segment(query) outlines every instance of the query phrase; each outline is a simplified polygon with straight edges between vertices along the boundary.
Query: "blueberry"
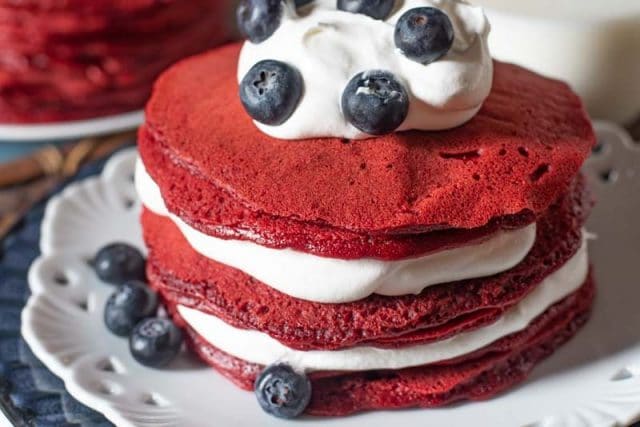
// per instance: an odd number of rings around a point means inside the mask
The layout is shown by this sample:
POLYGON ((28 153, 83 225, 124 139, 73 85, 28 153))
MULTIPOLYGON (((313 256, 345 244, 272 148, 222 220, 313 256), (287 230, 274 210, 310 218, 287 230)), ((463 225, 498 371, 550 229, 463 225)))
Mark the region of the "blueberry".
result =
POLYGON ((124 243, 113 243, 100 249, 94 259, 93 265, 97 275, 102 280, 108 283, 115 284, 121 284, 128 280, 144 280, 145 274, 145 260, 141 252, 135 248, 124 243))
POLYGON ((311 396, 311 384, 308 378, 303 374, 298 374, 289 366, 285 364, 275 364, 267 367, 257 378, 255 384, 255 394, 260 405, 265 412, 280 418, 294 418, 302 414, 309 403, 311 396))
POLYGON ((285 122, 294 112, 302 96, 303 88, 303 79, 298 70, 283 62, 272 60, 263 60, 254 65, 243 78, 240 85, 240 96, 242 104, 249 115, 258 122, 270 125, 279 125, 285 122))
POLYGON ((409 107, 409 97, 402 84, 388 71, 372 70, 360 73, 352 78, 343 92, 341 103, 343 113, 346 119, 354 126, 360 130, 372 135, 380 135, 392 132, 400 126, 407 116, 409 107))
POLYGON ((439 9, 431 7, 421 7, 408 10, 402 15, 396 24, 394 36, 395 45, 407 58, 426 65, 437 60, 448 53, 454 41, 454 29, 449 17, 439 9))
POLYGON ((142 365, 150 367, 161 367, 166 365, 174 359, 179 352, 182 345, 183 339, 182 331, 169 319, 156 317, 144 319, 137 324, 133 330, 129 338, 129 345, 132 356, 142 365))
POLYGON ((363 14, 379 20, 384 20, 389 16, 394 6, 395 0, 337 0, 337 9, 345 11, 355 13, 363 14))
POLYGON ((313 2, 315 0, 294 0, 294 4, 296 8, 304 6, 313 2))
POLYGON ((157 294, 150 289, 147 285, 142 282, 136 281, 129 281, 120 286, 110 297, 107 301, 104 311, 104 320, 108 329, 115 334, 121 336, 128 336, 137 323, 145 318, 155 315, 158 307, 158 299, 157 294))
POLYGON ((236 12, 237 22, 240 32, 252 42, 257 44, 262 42, 269 38, 279 27, 283 16, 283 0, 242 0, 239 5, 236 12))

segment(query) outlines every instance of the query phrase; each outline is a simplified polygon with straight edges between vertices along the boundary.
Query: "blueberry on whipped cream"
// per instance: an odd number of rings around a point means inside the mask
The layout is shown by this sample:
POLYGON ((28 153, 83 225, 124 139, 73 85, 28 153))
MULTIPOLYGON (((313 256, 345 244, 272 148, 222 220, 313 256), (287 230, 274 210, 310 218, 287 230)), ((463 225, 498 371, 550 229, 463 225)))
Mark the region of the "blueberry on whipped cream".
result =
POLYGON ((302 77, 296 69, 285 63, 272 60, 263 60, 254 65, 244 77, 240 85, 240 99, 247 113, 258 122, 270 125, 279 125, 285 122, 293 113, 302 95, 303 87, 302 77))
POLYGON ((412 8, 402 15, 396 24, 394 36, 395 44, 407 58, 426 65, 439 59, 449 51, 454 41, 454 30, 451 21, 447 15, 439 9, 431 7, 412 8))
POLYGON ((363 14, 379 20, 387 18, 391 12, 394 6, 395 0, 337 0, 337 8, 347 12, 363 14))
POLYGON ((238 7, 236 16, 239 29, 241 33, 254 43, 260 43, 267 39, 277 30, 280 25, 283 13, 283 0, 243 0, 238 7))
POLYGON ((378 70, 361 72, 351 79, 343 93, 341 102, 343 113, 351 124, 362 131, 372 135, 380 135, 392 132, 399 127, 406 117, 409 109, 409 100, 407 92, 401 83, 389 72, 378 70))
POLYGON ((257 378, 255 384, 255 393, 258 401, 264 411, 279 418, 294 418, 302 414, 308 405, 311 397, 311 383, 306 375, 295 372, 289 365, 283 364, 275 364, 267 367, 257 378))
MULTIPOLYGON (((254 66, 265 60, 277 61, 295 69, 304 85, 304 93, 298 92, 295 85, 288 107, 295 107, 273 120, 260 119, 265 105, 271 110, 271 102, 259 101, 260 108, 248 108, 256 126, 264 133, 276 138, 294 140, 320 138, 364 139, 384 133, 379 129, 353 121, 353 117, 343 111, 343 92, 353 77, 368 70, 386 70, 406 91, 408 106, 404 120, 393 128, 386 122, 385 132, 412 130, 446 130, 462 125, 476 115, 491 90, 493 75, 493 64, 488 48, 489 24, 482 10, 460 0, 317 0, 311 1, 282 1, 262 24, 258 25, 259 14, 238 13, 259 28, 268 27, 269 31, 261 31, 260 44, 254 36, 244 43, 238 63, 238 82, 244 85, 244 79, 254 66)), ((244 86, 241 91, 250 96, 253 88, 244 86)), ((256 101, 263 96, 252 94, 256 101)), ((242 4, 254 4, 247 0, 242 4)))

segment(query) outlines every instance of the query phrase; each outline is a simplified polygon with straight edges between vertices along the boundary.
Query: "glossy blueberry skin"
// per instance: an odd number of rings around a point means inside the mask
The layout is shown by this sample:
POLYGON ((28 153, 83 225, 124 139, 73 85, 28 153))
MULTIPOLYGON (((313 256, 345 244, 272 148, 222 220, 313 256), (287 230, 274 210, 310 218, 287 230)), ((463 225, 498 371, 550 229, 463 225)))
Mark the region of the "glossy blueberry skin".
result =
POLYGON ((337 0, 337 9, 353 13, 363 14, 379 20, 384 20, 389 16, 395 4, 395 0, 337 0))
POLYGON ((105 305, 104 312, 104 320, 105 324, 110 331, 116 335, 121 336, 128 336, 136 325, 143 319, 155 315, 158 307, 158 296, 145 283, 138 281, 129 281, 120 286, 110 297, 105 305))
POLYGON ((266 125, 279 125, 285 122, 294 112, 302 96, 304 83, 301 75, 298 70, 283 62, 272 60, 263 60, 254 65, 242 79, 239 90, 241 101, 246 111, 255 120, 266 125))
POLYGON ((141 364, 148 367, 159 368, 165 366, 173 360, 178 354, 182 346, 183 340, 183 336, 182 332, 170 319, 154 317, 142 320, 135 326, 129 338, 129 345, 130 351, 135 360, 141 364))
POLYGON ((254 387, 255 393, 258 401, 263 410, 267 413, 280 418, 290 419, 297 417, 302 414, 308 405, 311 397, 311 383, 306 375, 297 373, 289 366, 285 364, 275 364, 267 367, 257 378, 254 387))
POLYGON ((123 243, 114 243, 101 248, 96 255, 93 261, 93 266, 98 277, 103 281, 112 284, 120 285, 129 280, 144 280, 145 276, 145 266, 146 262, 141 252, 133 246, 123 243))
POLYGON ((241 33, 252 42, 257 44, 262 42, 269 38, 279 27, 281 23, 283 12, 283 0, 242 0, 239 5, 236 11, 236 18, 238 27, 241 33))
POLYGON ((421 7, 408 10, 402 15, 396 24, 394 35, 394 41, 396 46, 407 58, 426 65, 439 59, 448 53, 454 41, 454 29, 449 17, 439 9, 431 7, 421 7))
POLYGON ((342 111, 346 119, 355 127, 362 131, 371 135, 382 135, 392 132, 398 128, 406 118, 409 108, 409 97, 403 85, 390 72, 379 70, 361 72, 352 78, 343 92, 341 101, 342 111))

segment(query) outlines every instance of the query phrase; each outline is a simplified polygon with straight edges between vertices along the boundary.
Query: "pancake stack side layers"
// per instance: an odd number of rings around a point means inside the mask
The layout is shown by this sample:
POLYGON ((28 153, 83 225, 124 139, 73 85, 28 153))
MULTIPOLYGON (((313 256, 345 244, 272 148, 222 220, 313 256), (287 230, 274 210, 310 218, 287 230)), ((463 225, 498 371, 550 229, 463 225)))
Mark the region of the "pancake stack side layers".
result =
POLYGON ((260 1, 244 1, 237 16, 249 42, 231 44, 181 62, 162 75, 155 87, 139 137, 140 158, 136 170, 136 185, 143 204, 142 223, 149 254, 147 273, 152 287, 160 292, 174 320, 187 331, 190 347, 206 362, 241 388, 269 396, 281 389, 263 386, 280 366, 309 381, 311 391, 294 388, 263 406, 267 412, 286 417, 287 399, 298 392, 299 413, 336 417, 361 411, 440 406, 463 400, 485 400, 523 381, 534 367, 575 334, 588 318, 595 293, 584 225, 593 203, 580 170, 596 139, 580 99, 564 84, 513 65, 492 61, 485 43, 490 28, 481 9, 456 0, 408 0, 394 8, 346 10, 331 0, 318 0, 296 8, 282 4, 274 13, 259 8, 260 1))

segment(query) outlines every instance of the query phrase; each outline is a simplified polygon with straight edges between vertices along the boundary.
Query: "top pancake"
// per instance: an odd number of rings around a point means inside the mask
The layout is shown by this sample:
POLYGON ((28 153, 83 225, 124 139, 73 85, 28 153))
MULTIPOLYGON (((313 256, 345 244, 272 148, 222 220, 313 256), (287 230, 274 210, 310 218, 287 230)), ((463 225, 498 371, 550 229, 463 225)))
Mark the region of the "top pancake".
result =
MULTIPOLYGON (((477 116, 465 125, 452 130, 437 132, 405 132, 364 140, 344 140, 332 138, 288 141, 271 138, 258 130, 240 105, 236 72, 239 43, 184 61, 173 67, 159 79, 147 109, 146 131, 194 174, 225 190, 252 211, 362 232, 420 232, 446 228, 474 228, 483 226, 495 218, 525 213, 541 214, 561 195, 586 159, 594 142, 592 127, 579 99, 564 83, 542 77, 513 65, 496 63, 492 93, 477 116)), ((189 194, 188 186, 178 202, 187 205, 192 197, 213 207, 220 201, 206 193, 189 194)), ((154 168, 143 158, 153 176, 163 172, 154 168)), ((160 185, 164 196, 168 190, 160 185)))

